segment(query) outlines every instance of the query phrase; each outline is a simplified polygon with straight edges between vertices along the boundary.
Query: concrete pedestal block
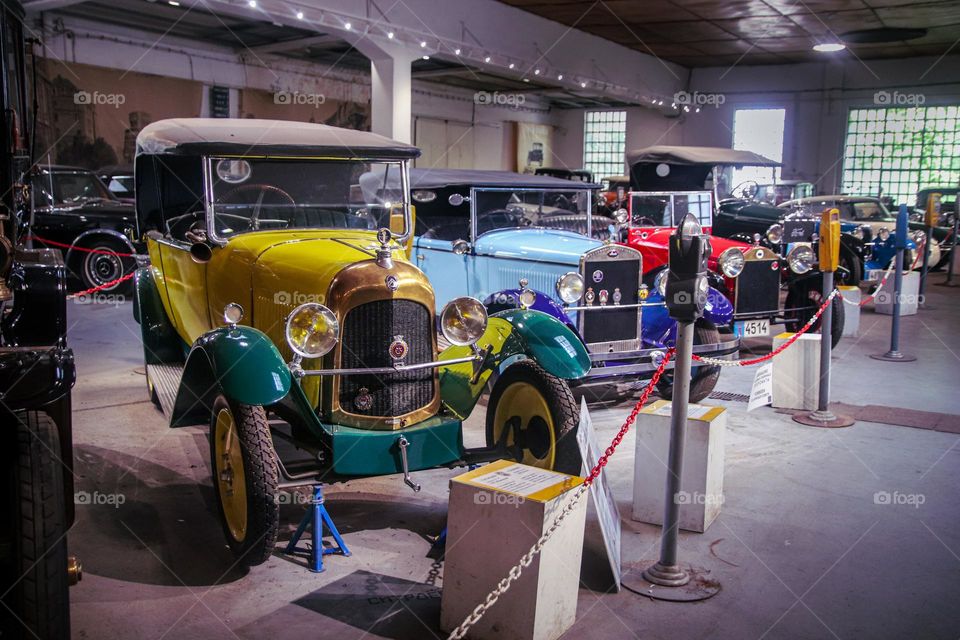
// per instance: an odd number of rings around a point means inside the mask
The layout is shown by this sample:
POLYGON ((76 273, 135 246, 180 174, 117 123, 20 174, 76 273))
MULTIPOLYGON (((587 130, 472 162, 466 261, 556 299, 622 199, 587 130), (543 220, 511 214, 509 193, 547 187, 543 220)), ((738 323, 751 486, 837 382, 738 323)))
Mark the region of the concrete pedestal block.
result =
MULTIPOLYGON (((920 272, 912 271, 903 275, 901 291, 900 312, 901 316, 918 314, 920 272)), ((894 299, 894 276, 891 275, 886 284, 874 300, 874 309, 877 314, 892 315, 894 299)))
MULTIPOLYGON (((704 532, 719 514, 723 500, 724 446, 727 415, 723 407, 689 404, 681 489, 677 499, 681 503, 679 527, 686 531, 704 532)), ((663 522, 670 432, 671 402, 659 399, 639 412, 636 423, 636 445, 632 520, 663 526, 663 522)))
POLYGON ((860 303, 862 299, 862 293, 858 286, 840 286, 838 288, 845 301, 844 306, 844 327, 842 333, 842 337, 858 337, 859 333, 860 319, 860 303))
MULTIPOLYGON (((820 334, 805 333, 796 342, 773 359, 773 392, 772 407, 777 408, 803 410, 817 410, 819 393, 820 334)), ((792 337, 794 333, 781 333, 774 337, 772 346, 775 350, 792 337)))
MULTIPOLYGON (((572 499, 583 478, 534 468, 503 459, 451 479, 441 611, 441 629, 451 632, 469 615, 550 526, 572 499)), ((505 595, 469 631, 466 637, 471 639, 556 640, 573 625, 576 613, 586 510, 589 499, 584 496, 505 595)))

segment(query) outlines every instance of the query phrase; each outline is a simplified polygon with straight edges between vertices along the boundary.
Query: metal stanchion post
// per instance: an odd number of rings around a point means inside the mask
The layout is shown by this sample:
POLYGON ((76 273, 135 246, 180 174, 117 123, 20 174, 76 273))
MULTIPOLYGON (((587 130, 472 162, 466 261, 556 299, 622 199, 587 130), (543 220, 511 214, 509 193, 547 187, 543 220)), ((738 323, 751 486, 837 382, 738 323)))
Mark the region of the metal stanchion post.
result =
POLYGON ((954 268, 957 244, 958 227, 960 227, 960 212, 955 211, 953 217, 953 226, 951 236, 951 247, 948 262, 948 276, 946 281, 939 284, 942 286, 955 287, 960 285, 960 283, 954 282, 954 268))
POLYGON ((925 309, 933 309, 933 307, 925 303, 925 296, 926 282, 929 270, 930 246, 934 240, 933 233, 934 227, 938 225, 941 208, 941 202, 942 194, 938 193, 932 193, 928 198, 926 205, 925 218, 925 234, 921 270, 921 276, 918 293, 919 297, 918 308, 925 309))
POLYGON ((896 248, 895 267, 893 313, 892 317, 890 349, 882 354, 871 354, 871 358, 879 360, 897 362, 908 362, 915 361, 917 357, 902 353, 899 348, 900 308, 902 290, 903 254, 906 247, 906 240, 908 224, 907 210, 906 205, 901 205, 898 215, 895 243, 896 248))
MULTIPOLYGON (((832 335, 832 300, 824 310, 820 318, 820 368, 818 402, 818 407, 815 411, 793 415, 793 421, 810 426, 829 427, 845 427, 854 424, 854 419, 844 415, 835 415, 829 408, 832 335)), ((839 264, 840 226, 838 209, 829 209, 822 213, 819 231, 819 263, 822 274, 822 299, 827 300, 834 290, 834 272, 839 264)))
POLYGON ((680 565, 678 557, 678 542, 681 482, 688 411, 692 356, 696 320, 702 315, 708 291, 706 276, 706 261, 710 253, 710 244, 696 219, 688 215, 670 238, 670 264, 666 287, 665 298, 670 315, 678 323, 668 459, 663 526, 659 561, 644 570, 637 568, 626 572, 622 578, 622 585, 636 593, 657 599, 681 602, 705 600, 720 591, 720 584, 715 580, 696 579, 705 574, 702 569, 680 565))

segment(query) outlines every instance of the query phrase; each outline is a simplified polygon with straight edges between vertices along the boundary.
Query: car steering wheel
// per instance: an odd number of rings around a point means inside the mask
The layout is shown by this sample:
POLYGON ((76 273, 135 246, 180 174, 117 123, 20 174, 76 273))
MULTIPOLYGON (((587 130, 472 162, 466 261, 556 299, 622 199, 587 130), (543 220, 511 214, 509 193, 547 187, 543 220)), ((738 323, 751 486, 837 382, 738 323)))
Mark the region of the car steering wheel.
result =
MULTIPOLYGON (((250 183, 252 184, 241 185, 230 190, 219 198, 218 202, 224 203, 234 196, 242 192, 252 190, 258 190, 258 194, 253 213, 249 219, 250 227, 251 230, 258 230, 260 221, 259 217, 264 197, 269 193, 275 194, 287 200, 290 205, 296 205, 295 201, 289 193, 282 189, 273 185, 262 183, 250 183)), ((264 220, 266 221, 280 223, 286 223, 286 221, 276 219, 264 220)), ((231 215, 229 214, 219 214, 222 215, 231 215)))
POLYGON ((659 226, 656 221, 651 218, 643 216, 633 223, 638 226, 659 226))
POLYGON ((735 186, 731 193, 735 197, 742 199, 750 200, 754 198, 759 191, 759 184, 753 180, 746 180, 735 186))

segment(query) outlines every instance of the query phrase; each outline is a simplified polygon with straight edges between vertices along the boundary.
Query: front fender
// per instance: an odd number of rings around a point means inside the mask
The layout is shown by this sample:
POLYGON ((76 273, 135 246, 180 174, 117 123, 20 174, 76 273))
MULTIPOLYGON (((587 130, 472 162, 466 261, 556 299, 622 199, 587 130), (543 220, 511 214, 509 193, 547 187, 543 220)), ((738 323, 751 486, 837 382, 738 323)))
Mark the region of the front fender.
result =
MULTIPOLYGON (((642 329, 643 339, 646 347, 675 347, 676 340, 677 322, 670 317, 666 306, 655 306, 644 309, 642 329)), ((708 304, 701 319, 717 327, 728 325, 732 321, 734 309, 732 304, 723 293, 714 287, 710 287, 707 294, 708 304)), ((647 302, 652 303, 662 302, 663 298, 654 287, 650 292, 647 302)))
MULTIPOLYGON (((461 419, 465 419, 473 409, 491 376, 500 373, 520 358, 532 359, 549 373, 562 379, 576 379, 585 376, 590 369, 590 355, 574 331, 558 320, 545 313, 533 310, 508 309, 490 317, 486 331, 476 345, 481 348, 490 350, 490 354, 482 364, 465 363, 441 367, 439 371, 442 402, 447 408, 461 419)), ((468 356, 473 352, 470 346, 451 346, 440 353, 440 360, 446 360, 468 356)))
MULTIPOLYGON (((493 315, 508 310, 521 309, 519 298, 521 289, 505 289, 489 295, 483 302, 489 314, 493 315)), ((530 308, 551 316, 563 323, 576 333, 575 327, 563 306, 555 301, 552 297, 540 291, 531 289, 536 295, 535 303, 530 308)))
POLYGON ((232 401, 241 404, 266 406, 277 402, 289 394, 292 378, 289 369, 272 341, 262 332, 246 326, 217 328, 201 336, 194 344, 187 358, 174 406, 170 426, 174 427, 208 423, 214 399, 220 392, 232 401))

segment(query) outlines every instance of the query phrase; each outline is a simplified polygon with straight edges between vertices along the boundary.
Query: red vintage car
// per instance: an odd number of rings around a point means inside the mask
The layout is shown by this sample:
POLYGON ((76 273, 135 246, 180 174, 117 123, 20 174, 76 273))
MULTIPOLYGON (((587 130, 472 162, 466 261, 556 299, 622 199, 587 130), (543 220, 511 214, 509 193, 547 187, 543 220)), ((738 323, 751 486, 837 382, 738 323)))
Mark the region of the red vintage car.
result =
MULTIPOLYGON (((627 208, 617 216, 620 226, 620 240, 643 253, 645 280, 649 286, 663 287, 668 259, 668 239, 677 223, 691 213, 709 234, 718 204, 712 178, 721 172, 717 168, 764 163, 770 167, 778 164, 755 154, 727 149, 659 146, 627 153, 627 160, 630 170, 630 190, 626 197, 627 208)), ((710 285, 725 293, 734 306, 733 332, 740 337, 769 337, 771 324, 784 323, 790 331, 797 331, 818 308, 819 290, 810 277, 815 275, 816 256, 809 244, 797 243, 785 257, 770 248, 769 239, 757 238, 753 244, 711 236, 710 285), (781 302, 781 290, 787 292, 786 301, 781 302)), ((833 340, 835 345, 842 332, 843 311, 834 304, 835 318, 833 340)))

